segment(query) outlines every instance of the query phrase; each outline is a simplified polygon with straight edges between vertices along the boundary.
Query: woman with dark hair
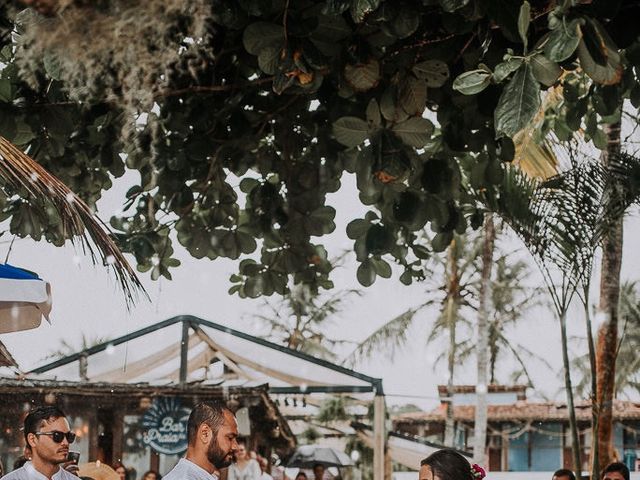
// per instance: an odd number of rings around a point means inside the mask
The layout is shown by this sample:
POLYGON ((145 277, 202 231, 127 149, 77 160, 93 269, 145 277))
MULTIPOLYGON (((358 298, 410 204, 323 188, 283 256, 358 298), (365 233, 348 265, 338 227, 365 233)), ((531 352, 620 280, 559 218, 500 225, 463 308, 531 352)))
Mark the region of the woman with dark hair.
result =
POLYGON ((145 472, 142 478, 142 480, 161 480, 162 476, 157 471, 153 470, 148 470, 150 471, 145 472))
POLYGON ((129 476, 129 472, 127 468, 121 463, 117 461, 112 467, 119 476, 120 480, 128 480, 129 476))
POLYGON ((443 449, 435 452, 420 462, 421 466, 419 473, 419 480, 482 480, 485 476, 485 471, 479 466, 475 464, 471 465, 466 458, 454 450, 448 449, 443 449))

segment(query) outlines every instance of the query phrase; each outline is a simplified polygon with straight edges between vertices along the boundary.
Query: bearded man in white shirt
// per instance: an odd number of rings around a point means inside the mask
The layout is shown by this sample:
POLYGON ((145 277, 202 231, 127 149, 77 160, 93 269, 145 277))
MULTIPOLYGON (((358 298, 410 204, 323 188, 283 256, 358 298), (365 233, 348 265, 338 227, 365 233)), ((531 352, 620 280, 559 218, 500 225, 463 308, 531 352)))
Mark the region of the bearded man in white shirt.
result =
POLYGON ((188 435, 188 445, 186 454, 170 472, 163 476, 163 480, 217 480, 217 472, 221 469, 229 466, 234 460, 238 445, 237 441, 238 433, 237 421, 232 411, 219 402, 207 402, 196 405, 189 416, 187 429, 188 435))
POLYGON ((78 477, 63 468, 63 464, 68 464, 67 457, 69 450, 69 445, 75 441, 76 434, 71 432, 69 424, 64 413, 57 406, 42 406, 31 410, 24 420, 24 434, 29 460, 21 467, 4 476, 2 480, 78 480, 78 477))

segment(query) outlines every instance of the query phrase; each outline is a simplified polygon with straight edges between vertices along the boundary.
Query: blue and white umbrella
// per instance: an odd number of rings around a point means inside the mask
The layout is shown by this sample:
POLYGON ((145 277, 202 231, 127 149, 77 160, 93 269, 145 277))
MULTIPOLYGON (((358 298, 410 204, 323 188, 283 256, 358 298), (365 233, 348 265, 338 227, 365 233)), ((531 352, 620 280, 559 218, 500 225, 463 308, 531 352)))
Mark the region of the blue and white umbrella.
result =
POLYGON ((0 264, 0 334, 30 329, 38 327, 41 323, 43 315, 49 321, 49 315, 52 307, 51 290, 49 283, 43 280, 35 273, 6 264, 0 264))

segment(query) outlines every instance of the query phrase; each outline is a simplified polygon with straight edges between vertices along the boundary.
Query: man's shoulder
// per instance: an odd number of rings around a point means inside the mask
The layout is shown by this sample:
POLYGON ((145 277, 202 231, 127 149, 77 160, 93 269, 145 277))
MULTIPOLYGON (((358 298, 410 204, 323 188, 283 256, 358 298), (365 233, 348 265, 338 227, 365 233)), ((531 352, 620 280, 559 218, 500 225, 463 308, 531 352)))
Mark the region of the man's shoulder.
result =
POLYGON ((173 480, 179 478, 183 478, 184 474, 185 468, 183 464, 180 460, 169 472, 162 476, 163 480, 173 480))
POLYGON ((78 480, 79 477, 63 468, 61 465, 59 471, 54 474, 54 477, 57 477, 62 480, 78 480))
POLYGON ((197 477, 198 469, 195 464, 183 458, 178 461, 178 463, 166 474, 162 476, 163 480, 175 480, 191 478, 197 477))
POLYGON ((24 478, 28 478, 28 472, 26 471, 24 466, 23 466, 3 476, 2 478, 8 480, 19 480, 24 478))

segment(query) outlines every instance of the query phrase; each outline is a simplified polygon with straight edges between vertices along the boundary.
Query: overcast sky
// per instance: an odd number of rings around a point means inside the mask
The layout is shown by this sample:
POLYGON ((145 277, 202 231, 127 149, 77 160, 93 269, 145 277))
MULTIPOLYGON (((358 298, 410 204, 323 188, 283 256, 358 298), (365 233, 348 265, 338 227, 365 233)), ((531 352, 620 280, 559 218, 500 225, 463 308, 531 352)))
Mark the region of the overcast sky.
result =
MULTIPOLYGON (((100 337, 114 338, 176 315, 190 314, 254 334, 251 316, 260 311, 262 301, 243 299, 228 294, 229 276, 236 271, 237 263, 223 259, 213 261, 193 259, 177 244, 176 255, 183 262, 179 268, 172 271, 173 281, 152 282, 145 273, 141 277, 151 297, 151 302, 141 301, 131 312, 127 312, 123 296, 103 267, 91 265, 90 259, 72 247, 56 248, 44 242, 37 243, 30 240, 16 240, 8 262, 35 271, 51 283, 53 292, 52 326, 44 322, 39 329, 0 335, 0 340, 4 342, 24 370, 39 365, 47 354, 60 348, 62 340, 80 348, 82 333, 91 340, 100 337)), ((389 404, 416 403, 427 409, 436 403, 437 385, 446 382, 446 366, 433 369, 437 347, 425 347, 425 339, 435 311, 425 311, 419 317, 419 327, 412 331, 410 342, 390 362, 382 352, 374 358, 357 366, 357 370, 375 377, 383 377, 389 404)), ((363 290, 364 296, 350 299, 329 332, 330 337, 361 340, 389 319, 420 303, 425 287, 419 283, 408 287, 401 284, 395 275, 391 280, 378 279, 373 286, 363 290)), ((554 367, 553 372, 538 363, 531 367, 539 395, 562 400, 560 372, 561 366, 559 329, 550 312, 539 309, 529 314, 512 337, 548 359, 554 367)), ((344 188, 328 200, 338 211, 336 233, 328 240, 321 239, 333 255, 353 245, 344 232, 347 222, 365 212, 357 200, 352 176, 345 175, 344 188)), ((639 259, 634 247, 638 234, 638 222, 632 218, 627 222, 623 278, 639 278, 639 259)), ((135 178, 131 173, 111 191, 106 193, 99 205, 101 217, 107 221, 112 213, 120 210, 125 192, 135 178)), ((333 278, 338 288, 358 288, 355 272, 356 266, 354 261, 337 271, 333 278)), ((475 365, 461 370, 457 383, 475 383, 475 365)), ((579 311, 569 327, 573 333, 581 335, 584 329, 579 311)), ((0 258, 5 259, 10 238, 7 234, 0 238, 0 258)), ((513 249, 522 248, 517 241, 512 241, 513 249)), ((502 365, 502 370, 510 370, 510 365, 502 365)))

